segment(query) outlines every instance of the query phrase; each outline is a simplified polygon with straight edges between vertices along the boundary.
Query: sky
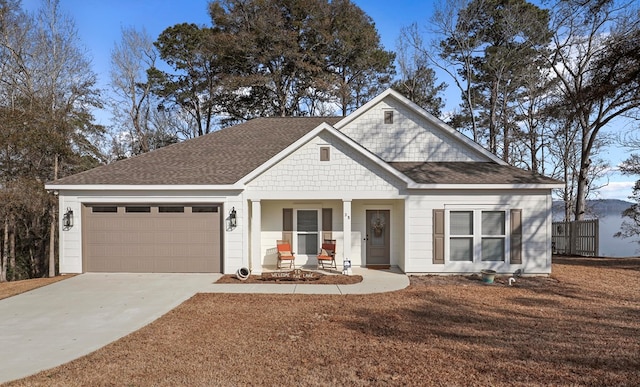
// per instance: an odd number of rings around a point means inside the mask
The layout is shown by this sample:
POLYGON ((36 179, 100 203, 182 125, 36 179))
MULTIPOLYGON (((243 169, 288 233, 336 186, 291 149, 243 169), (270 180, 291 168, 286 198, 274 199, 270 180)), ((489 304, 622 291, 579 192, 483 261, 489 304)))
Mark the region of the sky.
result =
MULTIPOLYGON (((98 87, 106 89, 108 85, 110 53, 116 42, 120 41, 120 34, 122 27, 144 28, 151 37, 156 38, 165 28, 185 22, 201 25, 211 25, 207 10, 208 0, 60 0, 61 10, 72 18, 75 22, 80 40, 93 64, 93 70, 98 76, 98 87)), ((397 40, 402 28, 415 22, 422 26, 427 23, 432 12, 433 2, 424 0, 354 0, 354 2, 372 18, 381 37, 382 43, 387 50, 395 50, 397 40)), ((616 172, 614 168, 603 182, 608 184, 599 190, 599 198, 612 199, 628 200, 634 181, 633 176, 623 176, 616 172)), ((444 96, 446 103, 445 111, 455 109, 458 104, 458 93, 452 85, 452 80, 438 71, 438 83, 444 82, 450 85, 444 96)), ((614 167, 629 156, 629 150, 614 146, 601 156, 614 167)), ((39 7, 41 0, 22 0, 23 8, 32 11, 39 7)), ((98 121, 101 121, 100 114, 96 114, 98 121)), ((623 125, 619 130, 629 129, 623 125)), ((105 125, 109 122, 99 122, 105 125)))

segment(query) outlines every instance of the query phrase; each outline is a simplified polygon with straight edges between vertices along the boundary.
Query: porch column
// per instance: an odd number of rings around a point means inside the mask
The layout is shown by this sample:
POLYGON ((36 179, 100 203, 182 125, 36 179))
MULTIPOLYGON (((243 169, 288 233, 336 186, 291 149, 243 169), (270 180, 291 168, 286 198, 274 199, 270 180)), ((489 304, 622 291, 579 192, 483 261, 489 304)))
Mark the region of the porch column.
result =
POLYGON ((352 235, 351 211, 351 207, 352 203, 351 200, 343 200, 343 223, 344 245, 343 249, 344 259, 351 259, 351 251, 352 235))
POLYGON ((250 267, 252 274, 262 274, 261 253, 261 204, 260 200, 251 200, 251 207, 251 254, 250 267))

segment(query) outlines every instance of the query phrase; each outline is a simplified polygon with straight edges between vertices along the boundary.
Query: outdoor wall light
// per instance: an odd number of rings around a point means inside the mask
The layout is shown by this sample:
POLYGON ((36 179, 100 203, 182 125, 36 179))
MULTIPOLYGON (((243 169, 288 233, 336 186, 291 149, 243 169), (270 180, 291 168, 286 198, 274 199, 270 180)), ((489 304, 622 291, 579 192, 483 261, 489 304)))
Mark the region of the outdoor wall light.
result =
POLYGON ((229 224, 231 228, 235 228, 237 225, 237 220, 235 207, 232 207, 232 209, 229 214, 229 224))
POLYGON ((63 226, 67 229, 69 229, 73 227, 74 220, 73 217, 73 212, 69 206, 63 216, 63 226))

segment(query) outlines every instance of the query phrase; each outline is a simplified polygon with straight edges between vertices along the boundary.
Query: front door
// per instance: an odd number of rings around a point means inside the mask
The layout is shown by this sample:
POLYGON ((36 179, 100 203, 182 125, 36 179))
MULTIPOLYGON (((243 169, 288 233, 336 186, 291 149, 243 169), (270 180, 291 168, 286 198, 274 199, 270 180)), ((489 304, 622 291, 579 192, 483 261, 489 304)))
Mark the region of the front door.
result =
POLYGON ((390 268, 390 210, 366 210, 366 225, 367 229, 366 236, 366 266, 372 268, 390 268))

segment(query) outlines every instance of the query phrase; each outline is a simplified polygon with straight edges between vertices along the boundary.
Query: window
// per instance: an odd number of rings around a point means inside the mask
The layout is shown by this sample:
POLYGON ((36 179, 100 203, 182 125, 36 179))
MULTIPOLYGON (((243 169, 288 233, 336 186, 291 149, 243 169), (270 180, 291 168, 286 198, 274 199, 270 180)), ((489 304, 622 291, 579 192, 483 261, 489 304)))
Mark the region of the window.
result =
POLYGON ((184 207, 182 206, 159 206, 158 210, 160 214, 161 213, 184 213, 184 207))
POLYGON ((151 212, 151 208, 148 206, 129 206, 125 207, 125 212, 128 213, 149 213, 151 212))
POLYGON ((192 213, 214 213, 218 212, 218 207, 216 206, 193 206, 192 209, 192 213))
POLYGON ((450 242, 450 261, 473 261, 473 211, 450 211, 450 233, 451 237, 450 242))
POLYGON ((92 209, 92 213, 117 213, 117 206, 93 206, 92 209))
POLYGON ((303 255, 314 255, 318 253, 319 229, 318 220, 318 210, 296 210, 296 219, 297 253, 303 255))
POLYGON ((452 210, 449 214, 449 261, 456 262, 493 261, 505 261, 507 245, 506 224, 507 220, 505 211, 481 210, 466 210, 462 211, 452 210))
POLYGON ((320 161, 330 161, 330 147, 326 146, 322 146, 321 148, 320 146, 320 161))
POLYGON ((388 111, 384 111, 384 124, 393 124, 393 111, 387 110, 388 111))
POLYGON ((481 245, 482 253, 481 257, 482 261, 505 261, 505 242, 506 238, 505 231, 505 212, 501 211, 482 211, 482 238, 481 245))

